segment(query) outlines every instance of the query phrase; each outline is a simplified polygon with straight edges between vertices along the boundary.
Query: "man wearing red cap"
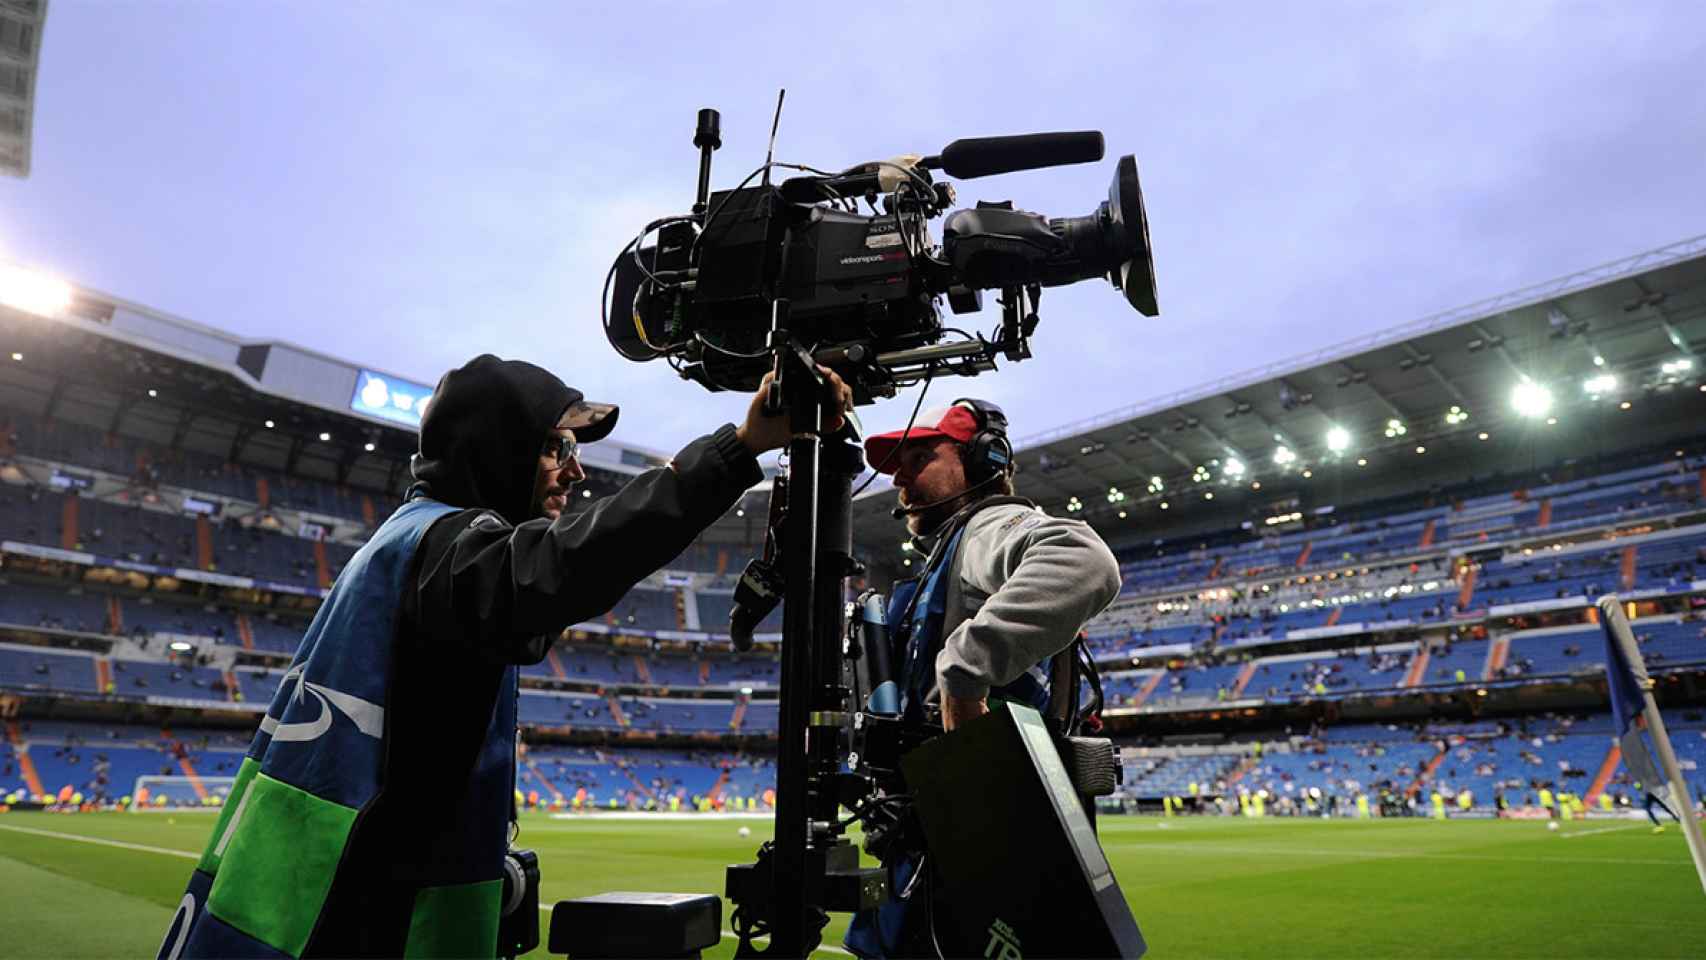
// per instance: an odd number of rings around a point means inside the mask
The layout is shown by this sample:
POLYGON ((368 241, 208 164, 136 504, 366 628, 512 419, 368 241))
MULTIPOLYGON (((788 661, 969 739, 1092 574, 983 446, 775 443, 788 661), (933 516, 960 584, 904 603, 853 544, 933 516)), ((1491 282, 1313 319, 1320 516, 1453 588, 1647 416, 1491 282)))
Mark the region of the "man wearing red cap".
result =
MULTIPOLYGON (((1119 567, 1109 548, 1085 522, 1049 516, 1029 500, 1013 495, 1014 462, 1004 413, 994 403, 967 398, 923 415, 911 429, 873 436, 865 442, 866 458, 875 471, 892 474, 900 503, 894 515, 905 519, 916 546, 927 551, 921 575, 893 586, 887 619, 895 646, 902 715, 923 722, 939 707, 942 727, 948 731, 987 712, 990 699, 1022 703, 1050 716, 1051 660, 1069 649, 1085 623, 1113 602, 1120 589, 1119 567)), ((882 857, 894 870, 889 902, 856 916, 843 942, 860 957, 935 956, 929 934, 929 915, 939 904, 917 911, 892 891, 906 888, 920 861, 917 851, 890 850, 882 857)))
POLYGON ((987 697, 1024 702, 1046 713, 1049 699, 1047 661, 1072 643, 1081 627, 1119 595, 1120 579, 1117 562, 1101 538, 1082 521, 1051 517, 1030 501, 1013 495, 1014 464, 1003 411, 992 403, 967 399, 920 417, 921 426, 871 437, 866 442, 866 458, 877 472, 892 473, 900 504, 895 516, 904 516, 910 533, 930 547, 922 575, 897 587, 891 600, 890 628, 905 636, 902 696, 920 710, 939 700, 945 730, 987 711, 987 697))

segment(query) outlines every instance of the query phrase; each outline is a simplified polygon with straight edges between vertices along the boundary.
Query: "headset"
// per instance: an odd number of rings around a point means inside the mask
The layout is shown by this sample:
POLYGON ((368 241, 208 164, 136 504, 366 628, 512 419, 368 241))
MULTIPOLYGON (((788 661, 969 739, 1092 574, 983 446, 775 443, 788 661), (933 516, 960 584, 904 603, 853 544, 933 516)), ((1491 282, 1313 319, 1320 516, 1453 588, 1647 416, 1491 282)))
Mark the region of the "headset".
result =
POLYGON ((1015 468, 1012 446, 1007 434, 1008 420, 1000 406, 989 402, 973 398, 961 398, 954 401, 954 405, 967 407, 976 414, 979 429, 963 447, 961 454, 968 485, 979 486, 991 482, 1000 474, 1011 474, 1015 468))

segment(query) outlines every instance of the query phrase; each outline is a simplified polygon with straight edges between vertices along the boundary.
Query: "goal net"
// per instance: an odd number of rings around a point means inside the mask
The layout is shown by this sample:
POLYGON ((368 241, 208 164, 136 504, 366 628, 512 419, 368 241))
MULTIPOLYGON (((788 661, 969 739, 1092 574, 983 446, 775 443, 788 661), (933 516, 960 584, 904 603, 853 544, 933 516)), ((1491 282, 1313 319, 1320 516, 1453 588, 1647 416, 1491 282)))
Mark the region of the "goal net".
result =
POLYGON ((236 778, 227 776, 202 776, 198 777, 146 775, 137 778, 131 792, 132 801, 130 809, 134 811, 155 810, 217 810, 231 791, 236 778))

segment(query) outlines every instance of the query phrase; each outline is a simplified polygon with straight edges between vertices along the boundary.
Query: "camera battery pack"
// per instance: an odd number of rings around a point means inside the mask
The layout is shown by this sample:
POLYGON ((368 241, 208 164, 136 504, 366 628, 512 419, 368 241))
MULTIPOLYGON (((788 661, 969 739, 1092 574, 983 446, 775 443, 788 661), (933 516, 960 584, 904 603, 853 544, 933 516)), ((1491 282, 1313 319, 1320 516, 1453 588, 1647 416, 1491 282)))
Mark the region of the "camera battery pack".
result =
POLYGON ((945 905, 937 935, 945 955, 1002 958, 1038 957, 1137 958, 1147 947, 1042 717, 1030 707, 1009 704, 911 750, 902 760, 902 771, 914 794, 939 897, 945 905))

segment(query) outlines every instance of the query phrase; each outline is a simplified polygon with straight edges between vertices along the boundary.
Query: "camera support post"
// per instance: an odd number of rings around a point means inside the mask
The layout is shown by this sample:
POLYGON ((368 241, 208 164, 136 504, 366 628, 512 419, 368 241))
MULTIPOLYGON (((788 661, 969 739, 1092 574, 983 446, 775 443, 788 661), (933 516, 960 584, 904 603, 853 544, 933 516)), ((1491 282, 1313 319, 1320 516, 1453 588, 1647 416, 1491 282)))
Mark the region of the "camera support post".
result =
POLYGON ((731 922, 740 941, 736 956, 804 957, 818 946, 829 910, 853 911, 878 904, 886 893, 883 870, 859 867, 857 849, 845 839, 838 815, 842 755, 839 740, 848 720, 851 694, 842 681, 845 580, 860 570, 851 550, 851 488, 864 463, 851 424, 825 437, 822 402, 827 385, 811 352, 789 334, 788 300, 772 288, 772 343, 775 376, 767 405, 789 416, 792 438, 787 449, 787 508, 781 538, 781 565, 785 582, 776 812, 773 840, 762 846, 755 862, 728 868, 725 893, 736 905, 731 922), (768 933, 770 944, 762 950, 753 941, 768 933))

